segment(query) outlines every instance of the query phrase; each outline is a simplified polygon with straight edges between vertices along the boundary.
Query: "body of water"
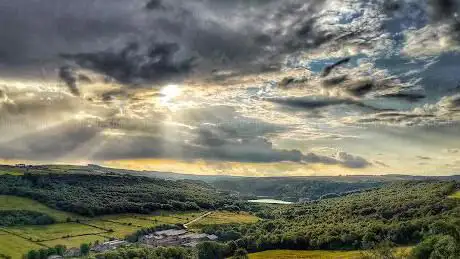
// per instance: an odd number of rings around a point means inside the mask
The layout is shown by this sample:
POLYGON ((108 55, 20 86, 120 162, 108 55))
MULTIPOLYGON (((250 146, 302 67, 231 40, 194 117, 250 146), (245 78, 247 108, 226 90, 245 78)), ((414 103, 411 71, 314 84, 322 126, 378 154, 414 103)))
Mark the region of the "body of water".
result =
POLYGON ((276 204, 293 204, 292 202, 282 201, 283 200, 267 199, 257 199, 255 200, 248 200, 248 202, 255 203, 259 203, 276 204))

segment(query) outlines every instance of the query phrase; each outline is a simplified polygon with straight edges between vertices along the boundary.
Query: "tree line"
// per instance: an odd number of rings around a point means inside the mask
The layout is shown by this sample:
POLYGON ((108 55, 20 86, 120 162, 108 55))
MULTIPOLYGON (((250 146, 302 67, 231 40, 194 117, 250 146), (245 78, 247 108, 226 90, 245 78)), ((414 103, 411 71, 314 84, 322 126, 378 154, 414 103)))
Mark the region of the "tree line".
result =
POLYGON ((0 176, 0 194, 21 196, 30 198, 46 204, 50 207, 87 216, 91 216, 124 213, 140 213, 145 214, 160 210, 176 210, 181 211, 207 209, 211 210, 233 205, 239 203, 229 198, 212 187, 202 182, 190 181, 174 181, 143 177, 125 176, 114 175, 110 176, 94 175, 44 174, 39 175, 27 173, 23 176, 14 176, 4 175, 0 176))

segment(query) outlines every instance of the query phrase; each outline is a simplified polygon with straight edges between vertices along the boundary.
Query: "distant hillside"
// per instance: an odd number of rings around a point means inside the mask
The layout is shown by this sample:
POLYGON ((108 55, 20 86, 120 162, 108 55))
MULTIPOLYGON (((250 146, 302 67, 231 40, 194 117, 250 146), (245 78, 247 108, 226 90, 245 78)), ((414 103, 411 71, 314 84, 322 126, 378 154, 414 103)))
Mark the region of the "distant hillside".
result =
POLYGON ((119 213, 149 213, 156 210, 182 210, 215 209, 228 205, 232 206, 237 203, 204 182, 186 180, 182 181, 176 181, 153 178, 128 176, 110 175, 66 174, 35 174, 27 173, 21 176, 0 175, 0 194, 21 196, 30 198, 41 202, 53 208, 61 210, 89 216, 119 213))
POLYGON ((238 178, 240 179, 217 180, 211 184, 219 189, 236 192, 242 195, 248 196, 267 197, 291 201, 306 200, 315 200, 321 198, 332 197, 362 191, 360 190, 369 189, 382 186, 386 181, 372 179, 364 180, 360 178, 356 179, 328 178, 238 178))

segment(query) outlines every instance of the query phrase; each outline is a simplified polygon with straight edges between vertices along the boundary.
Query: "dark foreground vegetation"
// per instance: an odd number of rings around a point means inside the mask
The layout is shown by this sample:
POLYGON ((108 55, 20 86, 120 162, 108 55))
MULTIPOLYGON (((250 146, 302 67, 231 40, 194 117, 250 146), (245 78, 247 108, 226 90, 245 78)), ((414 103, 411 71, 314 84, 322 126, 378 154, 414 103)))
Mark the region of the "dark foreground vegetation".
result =
POLYGON ((15 195, 34 199, 56 209, 89 216, 119 213, 150 213, 157 210, 181 210, 216 209, 224 207, 232 207, 234 202, 227 199, 213 188, 202 182, 186 181, 173 181, 143 177, 123 176, 84 175, 44 174, 38 175, 26 174, 22 176, 0 175, 0 194, 15 195))
MULTIPOLYGON (((455 247, 460 247, 460 200, 446 197, 459 187, 453 182, 425 182, 427 181, 394 183, 379 189, 332 199, 323 200, 307 205, 285 206, 260 210, 257 214, 268 219, 251 225, 231 225, 211 226, 207 227, 206 232, 216 234, 234 250, 238 248, 243 248, 251 252, 275 249, 296 249, 301 250, 316 249, 339 250, 366 249, 371 248, 382 242, 390 242, 397 245, 413 245, 421 242, 422 248, 417 247, 413 252, 425 254, 438 246, 447 247, 452 247, 451 252, 458 252, 455 247)), ((416 258, 429 258, 420 255, 416 258)), ((432 257, 436 258, 451 258, 449 257, 432 257)))
POLYGON ((32 211, 18 210, 7 210, 3 211, 0 211, 0 226, 4 226, 27 225, 46 225, 55 223, 55 219, 45 214, 37 212, 32 211))
POLYGON ((240 178, 234 179, 218 180, 212 183, 216 188, 229 191, 234 191, 246 196, 261 196, 270 197, 283 200, 292 201, 296 201, 304 199, 314 200, 322 198, 328 198, 346 195, 368 189, 382 186, 384 183, 383 181, 369 180, 357 180, 349 179, 341 181, 298 178, 284 178, 240 178))

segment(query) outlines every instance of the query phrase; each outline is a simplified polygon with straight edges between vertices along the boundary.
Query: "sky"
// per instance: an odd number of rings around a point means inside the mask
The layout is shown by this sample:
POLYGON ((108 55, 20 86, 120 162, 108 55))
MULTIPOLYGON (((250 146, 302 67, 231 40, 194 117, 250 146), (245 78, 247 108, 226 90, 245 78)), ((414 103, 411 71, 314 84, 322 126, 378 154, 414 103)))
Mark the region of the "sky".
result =
POLYGON ((92 163, 121 168, 213 175, 271 176, 390 174, 443 175, 459 174, 460 167, 460 1, 455 0, 188 0, 0 0, 0 163, 42 163, 81 164, 92 163))

